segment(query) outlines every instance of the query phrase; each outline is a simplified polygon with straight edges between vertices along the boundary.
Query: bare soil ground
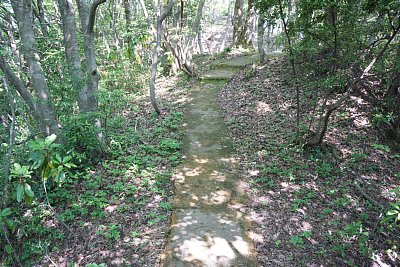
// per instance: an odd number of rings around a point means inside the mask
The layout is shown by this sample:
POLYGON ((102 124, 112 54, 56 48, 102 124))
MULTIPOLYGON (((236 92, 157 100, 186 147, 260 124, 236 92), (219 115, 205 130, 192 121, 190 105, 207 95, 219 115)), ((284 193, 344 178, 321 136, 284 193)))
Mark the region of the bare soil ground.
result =
MULTIPOLYGON (((263 266, 399 266, 399 228, 388 230, 387 224, 381 222, 389 207, 388 202, 395 200, 395 194, 389 191, 400 185, 399 174, 400 170, 398 146, 381 139, 381 135, 371 121, 371 106, 361 96, 355 96, 338 111, 331 120, 324 145, 307 149, 294 144, 296 115, 295 90, 289 83, 289 69, 282 56, 272 56, 261 66, 250 66, 243 70, 228 83, 220 94, 220 103, 225 112, 225 119, 235 143, 235 148, 241 163, 241 170, 250 200, 246 208, 253 222, 253 236, 258 254, 259 263, 263 266)), ((316 122, 309 114, 313 107, 311 100, 314 93, 303 89, 301 97, 302 118, 307 129, 310 121, 316 122)))

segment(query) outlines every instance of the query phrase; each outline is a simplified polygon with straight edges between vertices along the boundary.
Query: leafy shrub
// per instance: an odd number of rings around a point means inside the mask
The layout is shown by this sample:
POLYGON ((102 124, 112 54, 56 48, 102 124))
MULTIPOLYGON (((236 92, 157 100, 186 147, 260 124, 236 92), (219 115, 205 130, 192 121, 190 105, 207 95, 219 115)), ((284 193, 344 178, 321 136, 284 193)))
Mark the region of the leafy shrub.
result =
POLYGON ((10 179, 16 186, 16 199, 19 203, 23 200, 28 203, 32 202, 35 195, 31 185, 39 182, 31 176, 35 174, 39 177, 45 188, 47 184, 53 185, 57 183, 59 186, 66 179, 66 173, 72 168, 77 166, 71 162, 72 158, 71 156, 61 156, 60 151, 60 144, 54 143, 57 135, 52 135, 43 139, 39 139, 28 142, 28 147, 30 151, 27 161, 32 163, 29 165, 22 165, 18 163, 14 163, 13 167, 11 168, 10 179))
POLYGON ((89 160, 95 161, 99 158, 103 151, 103 145, 99 135, 102 131, 95 124, 95 116, 99 114, 89 113, 84 113, 76 116, 68 123, 63 130, 64 138, 63 138, 65 142, 64 147, 67 150, 73 151, 73 155, 78 161, 89 160))

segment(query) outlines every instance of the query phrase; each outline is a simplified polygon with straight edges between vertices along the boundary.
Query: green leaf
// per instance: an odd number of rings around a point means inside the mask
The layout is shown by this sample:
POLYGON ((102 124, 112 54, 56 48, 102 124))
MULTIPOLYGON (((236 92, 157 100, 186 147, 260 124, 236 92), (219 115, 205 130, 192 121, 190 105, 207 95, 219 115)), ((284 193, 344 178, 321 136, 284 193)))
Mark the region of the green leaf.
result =
POLYGON ((20 202, 22 201, 24 194, 24 188, 22 184, 18 184, 17 189, 17 201, 20 202))
POLYGON ((56 154, 56 158, 58 162, 58 163, 62 163, 63 161, 60 155, 58 154, 56 154))
POLYGON ((64 158, 62 162, 65 163, 69 162, 72 158, 71 156, 68 156, 64 157, 64 158))
POLYGON ((1 213, 3 217, 6 217, 12 214, 12 212, 10 208, 7 208, 3 209, 1 213))
POLYGON ((389 210, 387 213, 387 215, 392 216, 398 213, 399 212, 397 212, 394 210, 389 210))
POLYGON ((10 245, 6 245, 5 248, 6 252, 9 254, 13 253, 12 252, 12 247, 10 245))
POLYGON ((34 192, 32 190, 30 185, 26 183, 24 185, 25 189, 25 193, 30 197, 34 197, 34 192))
POLYGON ((53 134, 51 135, 46 137, 45 140, 45 144, 48 145, 49 145, 54 142, 57 137, 55 134, 53 134))
POLYGON ((31 156, 31 158, 34 162, 32 166, 33 169, 37 169, 41 167, 43 165, 45 158, 42 154, 35 154, 31 156))
POLYGON ((14 163, 13 167, 14 165, 14 170, 17 172, 21 170, 22 168, 20 164, 18 163, 14 163))
POLYGON ((9 219, 8 219, 5 221, 7 226, 10 230, 14 231, 16 227, 14 221, 9 219))

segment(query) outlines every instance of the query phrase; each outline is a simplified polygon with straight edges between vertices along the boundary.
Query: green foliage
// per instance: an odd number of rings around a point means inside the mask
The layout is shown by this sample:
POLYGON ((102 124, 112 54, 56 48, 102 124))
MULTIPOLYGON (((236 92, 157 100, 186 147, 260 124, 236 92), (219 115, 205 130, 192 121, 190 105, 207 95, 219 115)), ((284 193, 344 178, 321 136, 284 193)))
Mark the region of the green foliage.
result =
POLYGON ((372 123, 378 126, 387 125, 394 121, 394 116, 392 112, 385 112, 384 110, 380 109, 375 109, 372 114, 372 123))
POLYGON ((391 148, 385 145, 373 143, 372 145, 371 143, 371 147, 375 148, 376 149, 384 152, 389 153, 391 149, 389 149, 391 148))
MULTIPOLYGON (((382 223, 386 224, 390 231, 392 229, 399 228, 400 226, 400 201, 396 201, 394 202, 389 202, 390 208, 386 211, 385 215, 382 220, 382 223)), ((396 197, 400 196, 400 187, 398 187, 390 191, 396 197)))
POLYGON ((107 226, 103 225, 100 226, 100 230, 97 233, 112 241, 115 241, 119 239, 120 237, 120 228, 118 225, 114 224, 111 224, 107 226))
POLYGON ((14 163, 13 168, 11 168, 10 176, 10 180, 14 182, 16 186, 16 200, 20 203, 23 199, 26 203, 30 203, 34 200, 35 194, 30 184, 36 184, 38 181, 32 177, 35 172, 39 177, 45 187, 47 182, 51 185, 57 184, 60 186, 64 181, 69 170, 77 166, 71 162, 72 156, 66 156, 64 157, 59 154, 60 148, 59 144, 54 143, 56 137, 54 134, 43 139, 39 139, 28 142, 28 147, 30 151, 27 161, 32 163, 29 165, 21 165, 18 163, 14 163))
POLYGON ((371 252, 368 246, 368 240, 369 232, 365 228, 361 221, 354 221, 344 226, 344 228, 336 232, 336 241, 333 237, 336 243, 333 247, 333 250, 339 252, 343 256, 345 256, 347 250, 350 246, 350 242, 354 239, 358 241, 358 246, 359 252, 366 256, 371 252))
POLYGON ((71 121, 67 122, 63 130, 63 141, 65 139, 64 150, 71 151, 74 158, 81 162, 88 161, 95 161, 99 159, 102 154, 103 150, 103 145, 99 135, 102 130, 97 127, 94 123, 95 119, 98 114, 88 113, 81 114, 74 116, 71 121))
POLYGON ((0 235, 3 235, 3 225, 9 230, 13 233, 16 228, 16 221, 11 218, 13 214, 13 210, 10 208, 5 208, 1 210, 0 211, 0 227, 1 225, 0 231, 0 235))
POLYGON ((290 237, 290 242, 293 246, 298 247, 304 248, 304 239, 310 238, 312 235, 313 234, 309 231, 305 231, 298 235, 294 235, 290 237))

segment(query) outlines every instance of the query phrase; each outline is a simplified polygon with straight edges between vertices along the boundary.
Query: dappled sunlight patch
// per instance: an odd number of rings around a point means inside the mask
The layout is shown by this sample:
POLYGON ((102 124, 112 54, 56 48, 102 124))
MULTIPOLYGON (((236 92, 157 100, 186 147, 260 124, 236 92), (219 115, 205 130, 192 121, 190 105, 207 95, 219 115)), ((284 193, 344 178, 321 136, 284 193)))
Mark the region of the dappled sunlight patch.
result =
POLYGON ((105 207, 104 210, 109 213, 111 213, 117 210, 118 206, 119 205, 109 205, 105 207))
POLYGON ((358 128, 366 128, 371 126, 369 119, 365 117, 358 117, 353 120, 354 125, 358 128))
POLYGON ((223 157, 219 159, 220 161, 228 163, 238 163, 238 159, 235 157, 223 157))
POLYGON ((228 264, 235 258, 235 254, 233 250, 225 239, 218 237, 214 237, 208 236, 206 241, 200 240, 193 238, 189 240, 185 240, 183 244, 179 247, 180 253, 176 254, 183 260, 187 262, 194 262, 199 261, 206 266, 211 266, 217 263, 224 264, 228 264))
POLYGON ((227 180, 227 179, 226 175, 218 171, 214 170, 210 175, 210 179, 215 180, 219 182, 223 182, 227 180))
POLYGON ((220 204, 225 203, 229 201, 231 196, 231 192, 229 192, 225 190, 218 190, 218 191, 211 193, 211 195, 209 201, 210 203, 215 204, 220 204))
POLYGON ((264 102, 260 101, 259 100, 256 104, 256 109, 257 113, 261 114, 259 115, 264 115, 270 113, 268 112, 273 112, 273 111, 270 106, 270 105, 264 102))
POLYGON ((249 256, 250 254, 250 249, 248 243, 249 242, 244 241, 242 237, 238 236, 235 236, 235 240, 231 242, 233 246, 241 255, 245 256, 249 256))
POLYGON ((184 175, 187 176, 191 177, 195 176, 199 176, 202 172, 200 168, 201 167, 197 167, 193 169, 191 169, 184 167, 186 168, 183 168, 184 175))
POLYGON ((193 160, 197 163, 204 164, 205 164, 209 162, 209 159, 205 158, 200 159, 202 158, 197 158, 193 160))

